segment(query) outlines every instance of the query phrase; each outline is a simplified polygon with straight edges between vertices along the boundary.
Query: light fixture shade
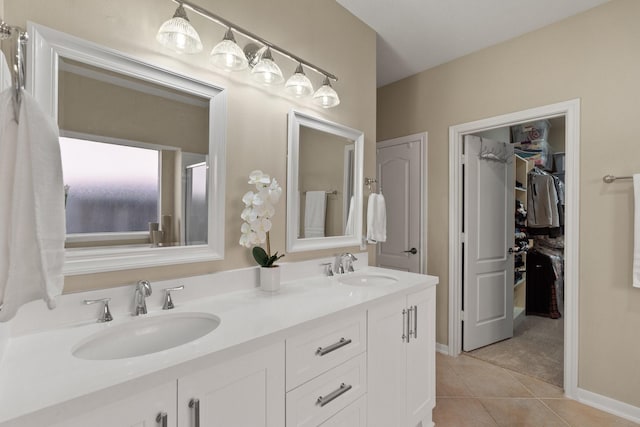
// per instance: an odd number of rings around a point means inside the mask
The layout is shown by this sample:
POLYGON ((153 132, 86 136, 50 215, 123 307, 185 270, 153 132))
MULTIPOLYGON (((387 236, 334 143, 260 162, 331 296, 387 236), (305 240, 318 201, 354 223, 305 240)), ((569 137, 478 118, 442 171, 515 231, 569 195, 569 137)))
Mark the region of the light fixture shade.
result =
POLYGON ((314 90, 312 84, 310 80, 305 74, 301 64, 299 63, 296 69, 294 74, 289 78, 285 84, 285 91, 290 94, 296 97, 302 97, 307 96, 312 94, 314 90))
POLYGON ((279 67, 272 58, 271 50, 267 48, 258 62, 251 71, 251 74, 254 79, 259 82, 266 85, 276 85, 281 83, 285 80, 279 67))
POLYGON ((173 16, 174 17, 162 24, 156 36, 157 41, 164 46, 178 53, 197 53, 203 50, 203 45, 197 32, 190 23, 185 12, 184 8, 181 3, 173 16))
POLYGON ((223 40, 214 47, 211 52, 210 57, 212 64, 219 68, 229 71, 239 71, 247 68, 248 64, 247 58, 241 48, 237 44, 231 29, 230 27, 225 34, 223 40))
POLYGON ((336 106, 340 104, 340 100, 338 95, 336 91, 332 88, 328 77, 325 77, 323 84, 313 95, 313 102, 320 106, 324 108, 331 108, 336 106))

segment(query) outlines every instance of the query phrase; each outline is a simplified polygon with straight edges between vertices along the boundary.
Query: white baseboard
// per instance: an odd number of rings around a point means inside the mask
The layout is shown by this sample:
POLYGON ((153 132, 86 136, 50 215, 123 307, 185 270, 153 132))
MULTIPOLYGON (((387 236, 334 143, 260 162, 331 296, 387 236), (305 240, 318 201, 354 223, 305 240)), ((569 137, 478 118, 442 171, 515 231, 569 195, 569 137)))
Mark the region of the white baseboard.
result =
POLYGON ((441 354, 449 355, 449 350, 448 345, 443 344, 439 343, 436 343, 436 352, 443 353, 441 354))
POLYGON ((636 423, 640 423, 640 408, 611 398, 579 388, 578 387, 577 392, 576 400, 582 403, 615 415, 636 423))

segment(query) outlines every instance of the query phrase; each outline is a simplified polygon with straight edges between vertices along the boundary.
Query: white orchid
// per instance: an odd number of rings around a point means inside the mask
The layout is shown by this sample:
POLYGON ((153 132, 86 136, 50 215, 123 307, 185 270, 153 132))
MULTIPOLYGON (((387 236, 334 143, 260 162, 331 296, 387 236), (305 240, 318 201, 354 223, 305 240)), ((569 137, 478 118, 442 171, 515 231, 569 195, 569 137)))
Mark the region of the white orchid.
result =
POLYGON ((254 257, 259 264, 266 267, 271 267, 277 259, 281 258, 283 255, 278 256, 277 252, 272 256, 270 250, 270 245, 269 232, 272 227, 272 223, 271 219, 275 214, 275 208, 273 205, 278 202, 282 193, 282 189, 275 178, 273 179, 268 175, 259 170, 255 170, 250 173, 248 183, 256 186, 256 191, 249 191, 241 198, 245 206, 241 214, 241 219, 244 221, 241 227, 241 237, 238 244, 248 248, 266 243, 267 249, 266 251, 260 247, 255 247, 253 253, 254 257))

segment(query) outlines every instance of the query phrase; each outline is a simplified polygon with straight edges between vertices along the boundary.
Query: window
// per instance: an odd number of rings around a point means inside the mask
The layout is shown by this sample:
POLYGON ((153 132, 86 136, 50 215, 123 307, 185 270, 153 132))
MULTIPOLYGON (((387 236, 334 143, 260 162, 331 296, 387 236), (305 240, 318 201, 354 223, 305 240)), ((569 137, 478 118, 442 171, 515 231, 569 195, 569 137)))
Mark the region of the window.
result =
POLYGON ((159 150, 65 137, 60 137, 60 143, 64 175, 64 182, 68 189, 66 193, 66 214, 67 234, 147 232, 149 222, 158 222, 159 190, 159 150))

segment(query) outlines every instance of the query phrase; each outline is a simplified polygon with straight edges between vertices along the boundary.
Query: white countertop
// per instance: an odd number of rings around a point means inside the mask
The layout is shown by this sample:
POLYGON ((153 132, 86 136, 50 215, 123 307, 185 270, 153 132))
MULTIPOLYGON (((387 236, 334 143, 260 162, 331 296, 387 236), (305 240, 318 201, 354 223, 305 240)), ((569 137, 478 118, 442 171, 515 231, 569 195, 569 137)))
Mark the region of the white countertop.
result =
POLYGON ((212 332, 194 341, 174 348, 143 356, 113 360, 83 360, 72 356, 72 349, 81 341, 99 331, 127 322, 134 322, 140 318, 120 316, 108 323, 80 322, 76 324, 17 336, 10 339, 0 365, 0 423, 19 419, 25 415, 46 409, 120 384, 151 377, 176 378, 190 367, 188 363, 198 359, 208 363, 212 357, 232 357, 234 352, 244 352, 253 345, 264 345, 281 340, 325 316, 362 310, 384 298, 414 292, 421 288, 434 286, 439 282, 437 277, 369 267, 363 270, 349 274, 380 273, 397 277, 399 281, 395 284, 380 286, 350 286, 339 283, 337 277, 316 276, 306 279, 284 282, 279 292, 271 294, 256 288, 230 292, 191 300, 180 305, 170 312, 160 310, 159 305, 149 306, 149 313, 141 317, 161 316, 168 313, 199 312, 214 314, 221 319, 220 325, 212 332))

